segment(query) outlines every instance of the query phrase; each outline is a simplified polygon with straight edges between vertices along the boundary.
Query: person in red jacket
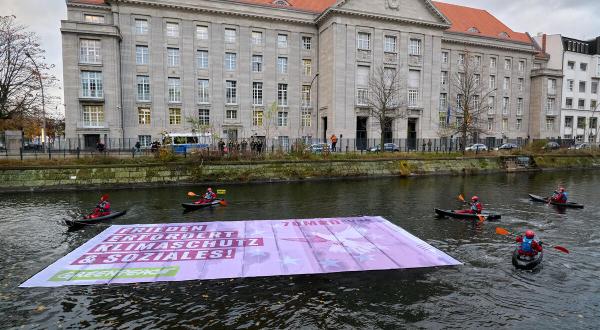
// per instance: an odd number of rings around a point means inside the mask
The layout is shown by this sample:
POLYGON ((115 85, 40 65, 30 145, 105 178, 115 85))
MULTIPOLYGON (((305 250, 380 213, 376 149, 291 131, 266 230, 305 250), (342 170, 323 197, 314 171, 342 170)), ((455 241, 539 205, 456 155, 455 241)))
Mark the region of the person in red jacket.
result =
POLYGON ((516 242, 520 243, 518 252, 520 256, 524 256, 535 257, 538 253, 543 251, 542 243, 540 240, 539 242, 535 240, 535 233, 531 230, 527 230, 524 237, 520 235, 516 237, 516 242))
POLYGON ((565 190, 565 188, 561 187, 557 190, 559 191, 555 191, 551 199, 555 202, 564 204, 567 203, 568 199, 568 196, 565 190))
POLYGON ((217 197, 217 195, 213 192, 212 188, 208 187, 207 191, 203 197, 195 203, 198 204, 205 204, 213 202, 217 197))
POLYGON ((109 196, 110 195, 106 194, 101 196, 100 202, 99 202, 94 210, 87 218, 93 219, 96 218, 109 215, 111 214, 111 206, 109 200, 108 202, 109 196))
POLYGON ((481 202, 479 201, 479 197, 477 196, 473 196, 471 200, 470 209, 466 210, 462 210, 456 211, 457 213, 462 214, 481 214, 483 210, 483 206, 481 202))

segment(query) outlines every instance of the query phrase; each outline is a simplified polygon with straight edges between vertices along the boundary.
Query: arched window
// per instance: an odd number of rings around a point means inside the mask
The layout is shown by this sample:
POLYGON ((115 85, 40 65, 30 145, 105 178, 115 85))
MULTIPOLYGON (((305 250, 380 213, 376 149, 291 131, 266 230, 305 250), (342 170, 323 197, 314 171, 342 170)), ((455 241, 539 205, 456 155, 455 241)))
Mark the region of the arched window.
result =
POLYGON ((290 6, 288 2, 284 0, 276 0, 272 3, 275 5, 282 6, 290 6))
POLYGON ((504 38, 510 38, 509 34, 505 32, 501 32, 500 34, 499 32, 499 37, 504 38))
POLYGON ((468 29, 468 32, 471 33, 480 33, 480 32, 476 27, 472 27, 468 29))

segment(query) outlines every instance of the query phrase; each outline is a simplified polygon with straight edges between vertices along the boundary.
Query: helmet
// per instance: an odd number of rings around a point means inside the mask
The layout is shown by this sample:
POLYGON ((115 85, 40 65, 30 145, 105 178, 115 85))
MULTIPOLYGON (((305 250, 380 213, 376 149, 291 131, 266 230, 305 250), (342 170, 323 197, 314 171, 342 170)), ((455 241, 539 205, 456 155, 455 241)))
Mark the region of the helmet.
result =
POLYGON ((560 189, 560 192, 564 192, 565 190, 565 188, 564 187, 560 187, 559 191, 560 189))
POLYGON ((212 188, 209 187, 207 190, 207 191, 212 192, 212 188))
POLYGON ((479 197, 478 196, 474 196, 470 199, 473 201, 478 201, 479 199, 479 197))
POLYGON ((107 194, 105 194, 101 196, 101 201, 105 201, 109 199, 109 195, 107 194))
POLYGON ((535 237, 535 233, 531 230, 527 230, 525 233, 526 238, 533 239, 535 237))

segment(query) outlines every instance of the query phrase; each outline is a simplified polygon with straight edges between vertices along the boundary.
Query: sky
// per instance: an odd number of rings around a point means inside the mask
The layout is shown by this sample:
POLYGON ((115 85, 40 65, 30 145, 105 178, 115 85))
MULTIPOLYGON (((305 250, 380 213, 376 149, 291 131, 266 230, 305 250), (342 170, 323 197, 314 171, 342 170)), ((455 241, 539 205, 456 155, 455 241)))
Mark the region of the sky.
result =
MULTIPOLYGON (((445 2, 469 6, 487 10, 516 32, 528 32, 532 35, 542 32, 550 34, 558 34, 581 39, 590 39, 600 35, 600 22, 594 13, 600 12, 600 0, 441 0, 445 2)), ((60 21, 66 18, 66 9, 65 0, 0 0, 0 15, 15 15, 20 23, 28 26, 41 37, 42 46, 47 52, 47 58, 49 63, 56 65, 53 74, 62 80, 62 51, 60 30, 60 21)), ((62 90, 57 88, 49 92, 62 98, 62 90)), ((59 110, 63 107, 59 105, 59 110)))

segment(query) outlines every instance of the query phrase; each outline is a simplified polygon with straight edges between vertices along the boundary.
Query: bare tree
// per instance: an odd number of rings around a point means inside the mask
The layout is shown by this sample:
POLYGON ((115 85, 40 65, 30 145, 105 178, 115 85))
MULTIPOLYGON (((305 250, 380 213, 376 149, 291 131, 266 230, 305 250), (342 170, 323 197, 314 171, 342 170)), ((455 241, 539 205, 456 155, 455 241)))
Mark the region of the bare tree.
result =
POLYGON ((470 138, 474 139, 481 134, 489 133, 486 128, 485 116, 493 105, 488 104, 489 96, 497 89, 493 88, 485 88, 481 81, 481 57, 472 56, 469 51, 465 51, 463 61, 462 68, 456 73, 452 79, 451 86, 456 97, 456 107, 449 106, 447 121, 453 117, 457 119, 454 122, 440 123, 440 136, 446 137, 458 134, 461 139, 461 149, 464 153, 467 142, 470 138))
POLYGON ((386 127, 391 126, 394 120, 400 118, 404 118, 408 115, 406 109, 403 105, 401 95, 402 91, 401 76, 398 69, 386 67, 382 65, 376 68, 369 77, 368 86, 368 92, 364 95, 360 95, 360 90, 358 97, 364 100, 358 100, 365 103, 369 108, 369 116, 379 124, 381 144, 380 145, 381 150, 384 151, 384 136, 386 127))
MULTIPOLYGON (((50 75, 49 71, 53 66, 46 64, 44 55, 45 51, 40 47, 39 38, 35 33, 27 31, 26 27, 17 23, 15 16, 0 16, 0 120, 8 121, 20 118, 20 122, 27 117, 39 117, 42 101, 40 79, 45 89, 56 85, 56 78, 50 75)), ((46 102, 49 103, 50 97, 46 95, 46 102)))

